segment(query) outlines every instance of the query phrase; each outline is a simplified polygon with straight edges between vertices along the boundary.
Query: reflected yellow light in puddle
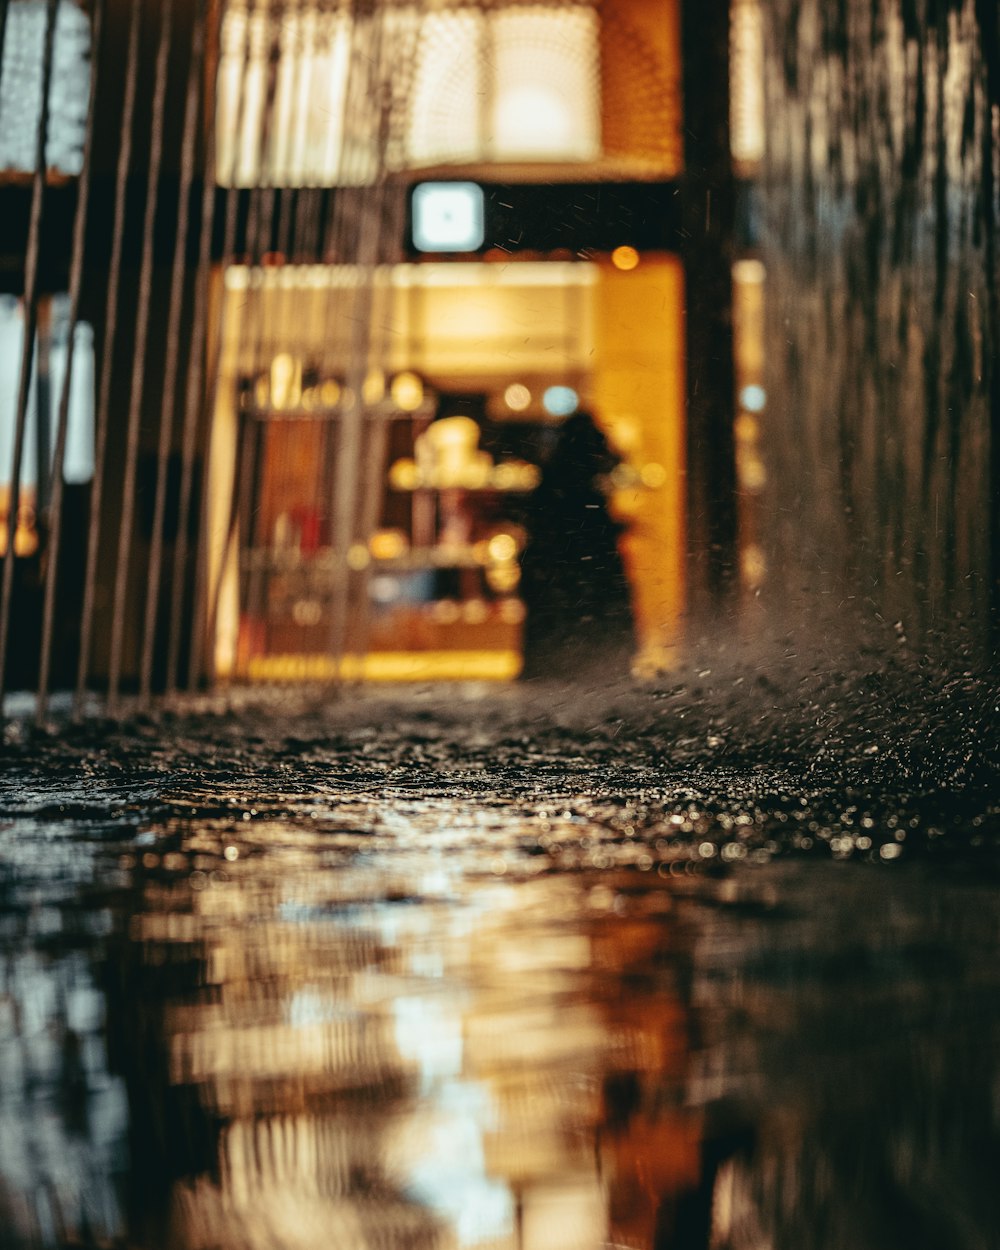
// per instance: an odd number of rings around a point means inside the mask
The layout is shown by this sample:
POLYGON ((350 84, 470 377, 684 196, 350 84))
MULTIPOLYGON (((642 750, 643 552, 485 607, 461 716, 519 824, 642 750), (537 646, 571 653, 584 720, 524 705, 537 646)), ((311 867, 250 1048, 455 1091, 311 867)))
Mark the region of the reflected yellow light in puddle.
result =
MULTIPOLYGON (((662 959, 680 937, 664 926, 663 890, 622 894, 605 875, 598 885, 565 874, 534 877, 514 846, 522 819, 512 810, 389 796, 337 804, 336 826, 259 817, 250 808, 236 835, 196 821, 157 871, 203 863, 206 889, 165 892, 159 876, 149 876, 131 936, 149 969, 191 967, 193 989, 171 988, 161 1014, 173 1090, 186 1086, 218 1129, 217 1168, 175 1185, 176 1250, 259 1250, 288 1242, 312 1250, 329 1245, 428 1245, 505 1250, 594 1250, 607 1243, 650 1247, 659 1206, 698 1181, 700 1116, 676 1105, 686 1064, 686 1007, 662 973, 662 959), (636 1109, 610 1113, 606 1081, 619 1074, 638 1089, 636 1109), (346 853, 385 843, 394 849, 381 863, 346 853), (500 879, 489 868, 502 856, 506 871, 500 879)), ((554 845, 581 846, 596 830, 557 809, 545 821, 554 845)))

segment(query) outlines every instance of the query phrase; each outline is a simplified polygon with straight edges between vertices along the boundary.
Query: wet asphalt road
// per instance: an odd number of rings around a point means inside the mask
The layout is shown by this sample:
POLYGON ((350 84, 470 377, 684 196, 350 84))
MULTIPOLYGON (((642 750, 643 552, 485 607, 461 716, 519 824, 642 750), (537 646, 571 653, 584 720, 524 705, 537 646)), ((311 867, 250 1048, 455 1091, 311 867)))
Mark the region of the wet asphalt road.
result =
POLYGON ((919 685, 881 670, 865 679, 699 671, 663 690, 463 687, 315 701, 246 700, 238 709, 39 734, 8 725, 0 806, 0 1245, 260 1248, 468 1246, 530 1250, 806 1247, 866 1250, 995 1247, 1000 1218, 993 1166, 1000 1132, 995 691, 960 674, 919 685))

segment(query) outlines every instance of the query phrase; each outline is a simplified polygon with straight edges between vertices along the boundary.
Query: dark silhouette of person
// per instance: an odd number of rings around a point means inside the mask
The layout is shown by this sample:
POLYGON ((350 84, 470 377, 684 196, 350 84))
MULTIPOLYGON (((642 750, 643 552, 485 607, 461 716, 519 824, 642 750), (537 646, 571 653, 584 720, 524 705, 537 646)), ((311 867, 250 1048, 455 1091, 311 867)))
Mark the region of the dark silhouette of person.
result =
POLYGON ((561 425, 552 452, 542 466, 541 482, 528 501, 525 519, 528 537, 522 559, 522 595, 526 609, 523 678, 578 675, 596 661, 621 658, 623 669, 630 658, 633 639, 629 587, 617 543, 623 528, 609 513, 605 481, 619 462, 590 414, 579 410, 561 425))

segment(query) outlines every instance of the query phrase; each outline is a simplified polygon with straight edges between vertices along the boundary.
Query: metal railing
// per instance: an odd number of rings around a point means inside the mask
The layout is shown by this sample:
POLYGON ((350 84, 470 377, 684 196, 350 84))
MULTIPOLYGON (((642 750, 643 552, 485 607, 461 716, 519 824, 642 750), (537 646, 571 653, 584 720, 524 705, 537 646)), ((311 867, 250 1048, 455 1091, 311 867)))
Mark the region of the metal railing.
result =
MULTIPOLYGON (((345 568, 350 544, 373 523, 365 467, 384 439, 384 426, 365 405, 363 384, 380 351, 370 331, 378 295, 373 275, 402 239, 404 190, 387 172, 385 155, 398 133, 402 96, 387 66, 406 64, 417 22, 357 0, 342 8, 351 40, 338 129, 343 141, 330 186, 279 187, 269 173, 283 23, 315 6, 308 0, 248 0, 248 5, 178 4, 176 0, 0 0, 0 115, 15 104, 3 91, 3 75, 17 54, 41 61, 32 169, 0 169, 0 198, 7 199, 4 282, 19 297, 22 329, 13 410, 0 412, 9 429, 10 461, 0 472, 8 484, 0 606, 0 705, 8 692, 31 692, 39 723, 48 716, 53 690, 70 691, 76 716, 95 706, 114 716, 212 681, 212 636, 222 574, 211 580, 206 517, 212 418, 217 403, 224 333, 223 274, 233 259, 254 269, 290 258, 349 261, 358 278, 348 289, 330 289, 326 318, 353 326, 344 372, 349 395, 324 470, 335 566, 345 568), (90 21, 90 65, 78 174, 54 171, 48 154, 56 59, 66 5, 90 21), (230 170, 216 171, 215 110, 222 23, 235 11, 244 17, 236 116, 237 135, 250 102, 258 114, 255 186, 237 177, 238 143, 230 170), (93 474, 88 486, 67 485, 63 469, 74 410, 74 352, 84 315, 94 329, 93 474), (69 292, 65 358, 58 395, 48 397, 48 324, 39 314, 60 289, 69 292), (266 82, 251 77, 251 28, 266 39, 266 82), (25 452, 34 438, 38 469, 32 482, 25 452), (27 39, 43 21, 41 44, 27 39)), ((246 438, 234 469, 226 543, 235 542, 253 507, 252 456, 246 438)), ((249 283, 239 326, 241 358, 262 361, 265 347, 258 287, 249 283)), ((343 650, 348 609, 346 576, 337 579, 328 629, 331 654, 343 650)))

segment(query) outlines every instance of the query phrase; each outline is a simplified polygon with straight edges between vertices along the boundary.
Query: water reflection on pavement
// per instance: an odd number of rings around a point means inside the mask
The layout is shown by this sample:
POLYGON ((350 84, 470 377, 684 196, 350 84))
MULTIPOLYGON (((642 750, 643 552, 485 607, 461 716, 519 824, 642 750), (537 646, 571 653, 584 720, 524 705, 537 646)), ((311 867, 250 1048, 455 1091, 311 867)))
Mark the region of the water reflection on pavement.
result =
POLYGON ((470 1247, 492 1250, 759 1250, 786 1247, 874 1250, 993 1247, 1000 1214, 992 1170, 999 1144, 1000 907, 993 888, 892 865, 785 862, 730 865, 725 873, 688 872, 624 823, 601 825, 557 804, 531 811, 505 795, 382 787, 359 798, 290 784, 250 807, 248 795, 189 787, 120 795, 116 821, 52 801, 7 821, 0 843, 0 1245, 123 1246, 170 1250, 470 1247))

